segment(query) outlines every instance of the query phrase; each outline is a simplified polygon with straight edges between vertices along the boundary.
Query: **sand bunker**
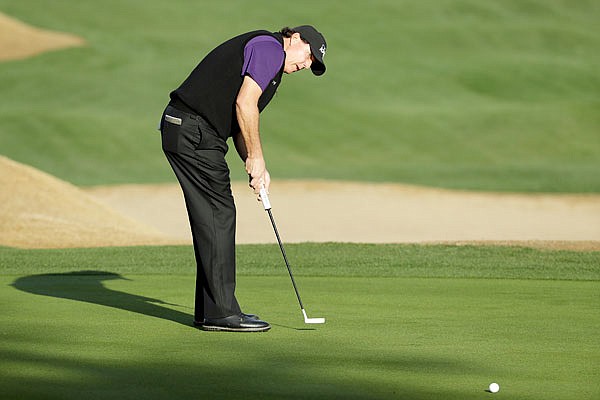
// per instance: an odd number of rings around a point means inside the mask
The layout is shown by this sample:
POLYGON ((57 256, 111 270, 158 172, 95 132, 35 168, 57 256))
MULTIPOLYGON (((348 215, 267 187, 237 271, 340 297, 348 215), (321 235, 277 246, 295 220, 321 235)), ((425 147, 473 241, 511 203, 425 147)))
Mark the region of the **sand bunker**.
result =
MULTIPOLYGON (((600 250, 600 195, 540 195, 484 193, 438 189, 396 184, 377 184, 319 181, 273 181, 270 198, 281 235, 285 242, 445 243, 516 245, 535 247, 581 250, 600 250)), ((178 185, 124 185, 86 189, 87 193, 124 214, 152 226, 169 237, 179 241, 190 243, 190 232, 182 194, 178 185)), ((235 181, 232 186, 238 212, 237 243, 272 243, 276 240, 265 212, 245 183, 235 181)))
POLYGON ((36 28, 0 13, 0 61, 6 61, 27 58, 48 51, 77 46, 81 46, 86 42, 81 38, 69 34, 45 30, 36 28))
POLYGON ((168 242, 160 232, 148 226, 139 223, 116 212, 91 197, 81 190, 74 186, 35 169, 0 156, 0 245, 25 248, 59 248, 159 244, 168 242))
MULTIPOLYGON (((479 193, 428 188, 395 184, 375 184, 315 181, 273 181, 270 198, 282 238, 286 242, 450 243, 465 244, 478 243, 581 250, 600 250, 600 195, 535 195, 479 193)), ((0 245, 27 248, 49 248, 181 244, 191 243, 189 226, 181 191, 177 184, 108 186, 81 189, 27 166, 0 156, 0 245)), ((265 211, 245 183, 237 182, 232 185, 238 212, 237 243, 275 243, 274 235, 265 211)))

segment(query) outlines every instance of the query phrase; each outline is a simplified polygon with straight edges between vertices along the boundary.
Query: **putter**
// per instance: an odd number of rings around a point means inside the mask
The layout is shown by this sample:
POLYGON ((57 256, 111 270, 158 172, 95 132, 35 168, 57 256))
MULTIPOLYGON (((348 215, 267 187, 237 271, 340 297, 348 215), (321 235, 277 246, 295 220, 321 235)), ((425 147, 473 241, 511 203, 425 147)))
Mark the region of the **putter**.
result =
POLYGON ((267 211, 272 225, 281 251, 297 298, 306 324, 321 324, 325 323, 325 318, 309 318, 307 315, 302 302, 294 279, 286 254, 276 226, 274 218, 272 214, 270 202, 265 188, 263 186, 260 190, 260 197, 265 210, 267 211))

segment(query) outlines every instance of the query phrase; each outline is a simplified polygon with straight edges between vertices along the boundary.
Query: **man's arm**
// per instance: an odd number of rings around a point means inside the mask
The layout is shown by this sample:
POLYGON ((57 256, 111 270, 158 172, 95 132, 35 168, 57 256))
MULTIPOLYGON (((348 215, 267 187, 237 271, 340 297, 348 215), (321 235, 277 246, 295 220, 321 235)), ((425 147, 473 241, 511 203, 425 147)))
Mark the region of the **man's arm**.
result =
POLYGON ((242 161, 245 163, 248 154, 247 151, 243 137, 241 133, 242 132, 237 132, 232 138, 237 152, 242 161))
POLYGON ((246 75, 237 96, 236 103, 237 120, 240 128, 240 133, 234 137, 234 143, 239 155, 245 163, 245 167, 250 179, 250 185, 254 190, 254 192, 258 194, 262 185, 268 190, 270 183, 270 177, 267 171, 261 145, 259 130, 259 115, 258 102, 263 90, 250 76, 246 75))

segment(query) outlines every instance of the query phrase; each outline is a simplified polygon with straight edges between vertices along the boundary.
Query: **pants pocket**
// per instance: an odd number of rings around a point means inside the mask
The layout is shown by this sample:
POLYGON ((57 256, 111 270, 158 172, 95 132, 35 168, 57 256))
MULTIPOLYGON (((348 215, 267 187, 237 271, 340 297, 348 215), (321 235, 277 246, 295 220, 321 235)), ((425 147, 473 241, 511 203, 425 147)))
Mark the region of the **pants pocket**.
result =
POLYGON ((173 152, 178 152, 178 146, 181 130, 181 123, 179 124, 174 123, 167 119, 167 113, 163 117, 161 133, 162 139, 162 147, 164 151, 173 152))

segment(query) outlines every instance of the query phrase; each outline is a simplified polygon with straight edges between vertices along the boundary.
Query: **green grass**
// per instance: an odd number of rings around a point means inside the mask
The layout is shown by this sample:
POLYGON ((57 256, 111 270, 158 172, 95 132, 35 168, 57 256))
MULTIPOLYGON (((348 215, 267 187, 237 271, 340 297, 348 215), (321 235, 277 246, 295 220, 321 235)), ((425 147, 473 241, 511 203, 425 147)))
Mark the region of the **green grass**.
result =
MULTIPOLYGON (((317 80, 308 73, 288 76, 260 122, 272 178, 314 178, 400 182, 475 190, 573 192, 600 192, 600 53, 599 3, 594 1, 528 0, 350 1, 254 2, 145 1, 0 0, 0 10, 35 26, 73 33, 86 39, 87 47, 52 52, 25 60, 0 63, 0 84, 4 100, 0 112, 1 153, 79 185, 174 181, 163 155, 155 128, 169 91, 178 85, 207 51, 232 35, 252 29, 311 23, 324 32, 329 42, 328 73, 317 80)), ((286 248, 309 315, 327 317, 325 326, 305 326, 276 245, 239 246, 238 297, 246 312, 256 312, 274 325, 270 333, 249 335, 205 333, 191 327, 194 271, 192 250, 188 247, 152 247, 45 250, 0 249, 0 386, 3 398, 50 399, 312 398, 317 399, 480 399, 491 381, 501 383, 500 399, 597 399, 600 395, 599 295, 600 253, 485 247, 331 244, 288 244, 286 248)), ((233 178, 244 179, 243 169, 231 153, 233 178)))
POLYGON ((308 314, 328 318, 325 326, 305 326, 277 247, 271 246, 239 246, 238 298, 247 312, 257 312, 274 326, 270 332, 261 334, 204 333, 192 328, 193 268, 189 247, 49 250, 0 249, 0 359, 2 366, 0 385, 6 398, 53 399, 89 398, 94 399, 170 399, 208 396, 212 398, 421 399, 478 399, 490 395, 483 391, 492 380, 501 383, 500 397, 526 399, 595 399, 600 394, 598 360, 600 254, 508 248, 392 245, 302 244, 289 246, 289 254, 308 314))
MULTIPOLYGON (((289 243, 285 247, 293 268, 297 264, 295 273, 302 276, 394 277, 532 279, 545 280, 600 280, 600 252, 555 251, 516 247, 390 244, 289 243)), ((4 247, 0 247, 0 274, 27 274, 62 273, 87 270, 91 271, 106 270, 123 274, 195 274, 193 249, 188 246, 154 247, 136 247, 42 250, 26 250, 4 247)), ((237 249, 238 273, 250 276, 267 276, 280 275, 282 271, 282 259, 277 245, 239 245, 237 249)))
MULTIPOLYGON (((309 73, 286 77, 277 96, 262 117, 262 133, 269 166, 274 178, 317 178, 399 182, 479 190, 573 192, 600 192, 600 143, 600 52, 599 3, 595 1, 527 0, 485 1, 469 0, 340 2, 305 1, 296 4, 255 1, 250 8, 244 1, 217 2, 138 0, 77 1, 55 0, 50 7, 43 0, 0 0, 0 10, 37 26, 74 33, 87 39, 87 47, 49 53, 31 59, 0 64, 0 83, 5 101, 0 112, 0 138, 3 154, 80 185, 173 181, 172 173, 162 155, 155 127, 170 90, 179 84, 208 50, 234 34, 256 28, 277 29, 287 24, 313 23, 326 34, 329 44, 327 75, 315 80, 309 73)), ((237 161, 232 163, 233 178, 244 179, 244 170, 237 161)))

